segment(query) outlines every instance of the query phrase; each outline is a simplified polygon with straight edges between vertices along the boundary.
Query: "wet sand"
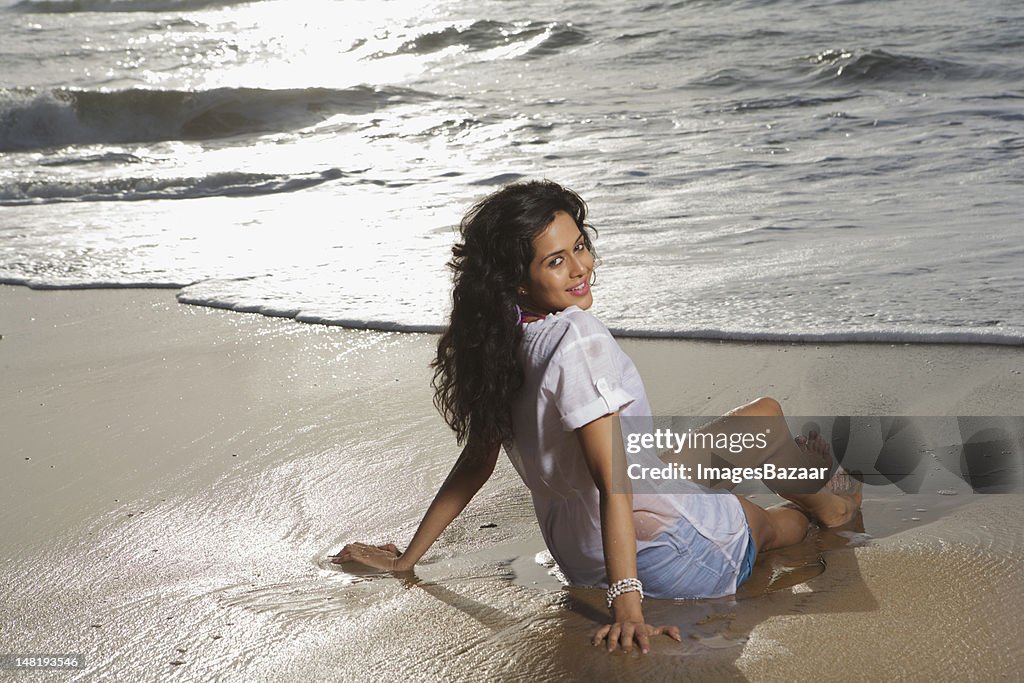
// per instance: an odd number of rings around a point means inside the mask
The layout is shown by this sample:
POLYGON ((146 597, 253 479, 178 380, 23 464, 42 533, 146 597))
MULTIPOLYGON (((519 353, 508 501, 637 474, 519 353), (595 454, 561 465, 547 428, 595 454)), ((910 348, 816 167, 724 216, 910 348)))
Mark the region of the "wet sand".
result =
MULTIPOLYGON (((348 540, 407 541, 458 451, 430 403, 428 367, 434 336, 354 331, 177 304, 169 290, 45 291, 0 286, 0 417, 3 429, 0 529, 1 581, 11 588, 0 607, 3 650, 10 653, 84 653, 87 669, 40 676, 57 680, 205 680, 600 679, 691 680, 897 677, 908 679, 1013 677, 1024 664, 1017 642, 1023 629, 1021 494, 973 494, 952 463, 929 451, 910 494, 893 485, 866 487, 862 530, 815 532, 801 545, 761 556, 751 580, 735 598, 687 602, 647 601, 648 621, 679 624, 685 641, 657 640, 650 656, 608 656, 588 646, 589 634, 606 616, 601 591, 563 588, 549 573, 526 490, 504 458, 485 488, 406 580, 332 565, 326 558, 348 540)), ((791 415, 989 416, 1018 414, 1024 398, 1024 348, 944 346, 728 344, 655 340, 622 340, 647 382, 651 402, 660 414, 715 415, 762 394, 776 396, 791 415)), ((755 501, 767 505, 774 497, 754 489, 755 501)))

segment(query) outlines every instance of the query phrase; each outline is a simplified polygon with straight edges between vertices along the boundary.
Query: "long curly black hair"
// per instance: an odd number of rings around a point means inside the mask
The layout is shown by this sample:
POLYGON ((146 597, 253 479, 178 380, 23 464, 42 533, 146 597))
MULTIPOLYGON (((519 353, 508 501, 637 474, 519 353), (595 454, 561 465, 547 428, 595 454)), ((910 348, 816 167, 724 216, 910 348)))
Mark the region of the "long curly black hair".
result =
POLYGON ((584 237, 585 246, 593 253, 591 233, 597 234, 586 222, 587 205, 577 193, 556 183, 546 180, 515 183, 496 191, 472 207, 460 223, 460 241, 453 246, 453 256, 448 266, 453 272, 452 308, 449 325, 441 336, 433 368, 434 403, 462 445, 470 439, 486 445, 507 442, 512 432, 510 409, 512 397, 524 381, 517 351, 522 335, 517 312, 517 288, 528 284, 529 266, 534 256, 533 239, 554 220, 556 212, 563 211, 573 218, 584 237))

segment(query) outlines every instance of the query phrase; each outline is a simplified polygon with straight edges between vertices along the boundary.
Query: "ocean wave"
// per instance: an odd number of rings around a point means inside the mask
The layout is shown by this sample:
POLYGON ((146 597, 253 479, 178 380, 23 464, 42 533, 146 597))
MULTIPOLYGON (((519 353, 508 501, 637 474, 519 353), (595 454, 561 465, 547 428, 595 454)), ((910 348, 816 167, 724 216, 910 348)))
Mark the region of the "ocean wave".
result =
POLYGON ((322 88, 272 90, 249 88, 222 88, 200 91, 133 89, 109 91, 58 89, 39 91, 32 89, 0 90, 0 152, 28 150, 79 144, 117 143, 212 139, 298 128, 319 122, 337 113, 365 114, 394 104, 428 98, 426 94, 403 88, 358 86, 341 90, 322 88))
POLYGON ((796 95, 768 98, 762 98, 748 99, 731 102, 723 102, 707 109, 708 112, 722 112, 726 111, 745 112, 764 110, 816 107, 834 104, 859 97, 857 94, 831 96, 829 97, 822 97, 803 95, 796 95))
POLYGON ((403 43, 394 50, 377 52, 371 57, 380 58, 403 54, 425 55, 460 46, 470 52, 485 51, 505 46, 529 42, 541 38, 540 42, 530 48, 527 54, 536 55, 554 53, 563 48, 588 42, 584 32, 569 23, 553 22, 508 23, 489 20, 480 20, 467 25, 454 25, 423 33, 403 43))
POLYGON ((698 86, 728 89, 749 83, 753 80, 751 76, 736 68, 728 67, 730 68, 719 69, 710 74, 699 77, 692 82, 693 86, 698 86))
POLYGON ((553 24, 546 29, 546 35, 543 40, 531 49, 526 56, 531 57, 557 53, 565 48, 584 44, 590 41, 586 33, 570 24, 553 24))
POLYGON ((179 289, 187 285, 187 282, 168 282, 163 280, 130 282, 101 281, 63 282, 54 282, 46 280, 41 280, 30 277, 0 276, 0 285, 23 286, 33 290, 94 290, 117 289, 179 289))
POLYGON ((104 153, 81 156, 77 156, 70 158, 45 159, 38 162, 39 166, 54 167, 80 166, 94 164, 126 164, 141 163, 142 159, 138 156, 126 153, 112 152, 106 152, 104 153))
POLYGON ((511 173, 503 173, 478 180, 470 182, 470 185, 483 186, 498 186, 510 183, 523 179, 525 176, 519 173, 509 172, 511 173))
POLYGON ((820 82, 840 81, 845 82, 882 82, 924 78, 943 79, 954 79, 971 78, 977 75, 977 69, 962 63, 947 60, 892 53, 882 50, 870 50, 858 53, 839 49, 831 49, 810 57, 809 61, 815 68, 813 75, 820 82))
POLYGON ((10 7, 10 11, 25 13, 52 14, 61 14, 91 12, 151 12, 188 11, 250 3, 255 0, 21 0, 10 7))
POLYGON ((221 172, 198 178, 159 178, 143 177, 81 181, 23 181, 0 186, 0 206, 11 206, 73 202, 112 201, 136 201, 158 199, 187 199, 220 196, 252 196, 297 191, 343 177, 344 173, 336 168, 321 172, 289 175, 258 174, 239 172, 221 172))

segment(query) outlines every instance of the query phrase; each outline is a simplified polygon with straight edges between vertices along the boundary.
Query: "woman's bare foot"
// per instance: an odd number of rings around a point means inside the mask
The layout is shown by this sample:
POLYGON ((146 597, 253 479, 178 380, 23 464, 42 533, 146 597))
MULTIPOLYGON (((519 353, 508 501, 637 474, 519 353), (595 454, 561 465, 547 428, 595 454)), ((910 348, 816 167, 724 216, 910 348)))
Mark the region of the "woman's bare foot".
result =
MULTIPOLYGON (((837 527, 848 523, 858 514, 862 501, 862 484, 840 467, 819 493, 796 496, 785 496, 811 514, 822 527, 837 527)), ((806 438, 801 436, 795 439, 797 446, 809 456, 825 465, 831 466, 832 462, 830 445, 818 432, 811 431, 806 438)))
POLYGON ((794 440, 799 448, 808 456, 808 466, 820 467, 824 466, 830 469, 833 463, 832 458, 831 448, 829 444, 817 431, 811 430, 806 437, 802 436, 797 436, 794 440))
POLYGON ((836 495, 845 498, 853 504, 855 509, 860 509, 863 498, 862 490, 864 486, 860 480, 845 470, 840 466, 826 485, 829 490, 836 495))
POLYGON ((859 511, 863 500, 862 483, 857 479, 839 467, 825 487, 831 494, 833 505, 827 510, 823 510, 822 514, 815 514, 818 520, 824 527, 837 527, 845 525, 855 518, 859 511))

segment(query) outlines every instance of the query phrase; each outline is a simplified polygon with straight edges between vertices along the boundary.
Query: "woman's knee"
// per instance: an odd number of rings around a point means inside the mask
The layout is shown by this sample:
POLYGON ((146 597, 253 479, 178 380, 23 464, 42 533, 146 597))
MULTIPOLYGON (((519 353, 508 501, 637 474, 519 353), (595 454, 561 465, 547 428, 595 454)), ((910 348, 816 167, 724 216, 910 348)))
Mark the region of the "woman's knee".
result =
POLYGON ((748 416, 782 416, 783 412, 780 404, 776 399, 766 396, 758 398, 751 402, 734 410, 732 414, 748 416))

